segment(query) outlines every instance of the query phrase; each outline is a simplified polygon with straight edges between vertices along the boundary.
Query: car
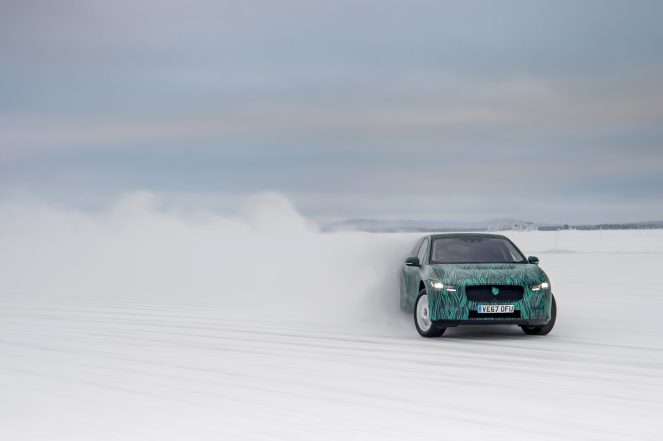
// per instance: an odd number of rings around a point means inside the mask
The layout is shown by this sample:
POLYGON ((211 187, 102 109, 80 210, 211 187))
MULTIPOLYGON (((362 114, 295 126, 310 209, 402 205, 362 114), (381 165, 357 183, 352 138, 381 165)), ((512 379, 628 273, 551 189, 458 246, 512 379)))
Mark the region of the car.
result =
POLYGON ((538 258, 534 256, 526 257, 511 240, 502 235, 479 233, 449 233, 428 235, 419 239, 405 260, 400 275, 400 292, 401 308, 414 314, 415 327, 422 337, 437 337, 442 335, 448 327, 464 325, 519 325, 527 335, 546 335, 553 329, 556 319, 556 304, 549 278, 540 267, 538 258))

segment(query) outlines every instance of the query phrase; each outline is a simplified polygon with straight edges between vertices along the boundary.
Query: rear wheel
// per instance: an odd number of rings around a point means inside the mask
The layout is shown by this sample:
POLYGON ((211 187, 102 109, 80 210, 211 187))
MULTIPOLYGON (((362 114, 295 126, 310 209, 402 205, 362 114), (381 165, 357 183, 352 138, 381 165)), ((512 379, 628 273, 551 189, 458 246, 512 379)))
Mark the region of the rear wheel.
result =
POLYGON ((556 319, 556 302, 554 296, 551 296, 552 305, 551 306, 551 317, 548 323, 544 325, 538 326, 521 326, 522 331, 529 335, 547 335, 553 329, 556 319))
POLYGON ((427 338, 441 336, 444 332, 446 328, 438 326, 431 320, 428 297, 425 289, 420 291, 415 304, 414 315, 415 326, 420 335, 427 338))

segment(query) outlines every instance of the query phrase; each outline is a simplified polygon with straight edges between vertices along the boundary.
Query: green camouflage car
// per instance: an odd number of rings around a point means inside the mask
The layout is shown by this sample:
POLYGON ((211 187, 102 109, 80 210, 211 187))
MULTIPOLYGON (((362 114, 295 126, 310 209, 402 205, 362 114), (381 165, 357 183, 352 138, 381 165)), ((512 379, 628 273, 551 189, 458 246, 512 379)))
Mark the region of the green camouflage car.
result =
POLYGON ((413 313, 416 329, 423 337, 434 337, 442 335, 447 327, 462 325, 477 325, 492 324, 519 325, 527 335, 546 335, 552 330, 556 319, 556 306, 549 279, 539 266, 537 257, 527 257, 504 235, 471 233, 431 234, 420 239, 405 260, 401 273, 400 295, 402 308, 413 313))

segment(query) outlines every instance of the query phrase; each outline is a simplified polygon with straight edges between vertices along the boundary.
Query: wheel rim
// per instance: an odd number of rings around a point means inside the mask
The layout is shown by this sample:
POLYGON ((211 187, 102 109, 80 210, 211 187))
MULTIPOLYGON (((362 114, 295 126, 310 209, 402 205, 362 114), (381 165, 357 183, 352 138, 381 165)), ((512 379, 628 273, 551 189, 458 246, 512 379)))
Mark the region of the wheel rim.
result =
POLYGON ((425 332, 429 331, 432 325, 432 323, 430 319, 430 315, 428 302, 427 295, 425 294, 419 298, 416 309, 416 313, 417 323, 420 329, 425 332))

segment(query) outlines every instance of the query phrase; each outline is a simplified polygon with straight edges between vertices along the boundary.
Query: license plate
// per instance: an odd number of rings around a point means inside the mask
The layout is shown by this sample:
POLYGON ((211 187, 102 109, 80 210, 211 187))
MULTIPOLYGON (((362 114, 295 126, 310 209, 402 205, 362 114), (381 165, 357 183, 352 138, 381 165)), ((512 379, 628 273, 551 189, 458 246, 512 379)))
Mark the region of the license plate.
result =
POLYGON ((477 305, 477 313, 514 313, 514 305, 477 305))

